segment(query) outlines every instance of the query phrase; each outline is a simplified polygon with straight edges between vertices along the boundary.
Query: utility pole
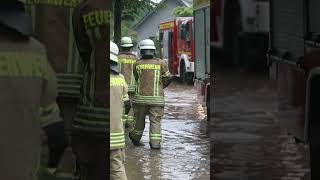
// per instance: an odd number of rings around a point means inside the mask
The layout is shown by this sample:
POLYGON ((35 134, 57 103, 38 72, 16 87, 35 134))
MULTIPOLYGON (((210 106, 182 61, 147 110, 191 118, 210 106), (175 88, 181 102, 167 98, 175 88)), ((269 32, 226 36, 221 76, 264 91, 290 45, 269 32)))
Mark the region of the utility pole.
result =
POLYGON ((123 0, 115 0, 114 13, 114 42, 118 45, 120 45, 121 36, 121 32, 122 12, 123 4, 123 0))

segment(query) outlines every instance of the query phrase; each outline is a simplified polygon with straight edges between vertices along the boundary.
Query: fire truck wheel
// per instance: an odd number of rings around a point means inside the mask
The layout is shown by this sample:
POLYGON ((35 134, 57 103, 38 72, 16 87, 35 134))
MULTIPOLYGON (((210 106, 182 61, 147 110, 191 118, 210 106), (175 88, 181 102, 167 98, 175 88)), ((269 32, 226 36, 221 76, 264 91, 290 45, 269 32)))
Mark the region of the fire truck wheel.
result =
POLYGON ((180 65, 180 79, 181 83, 190 84, 194 83, 193 82, 193 73, 190 73, 186 72, 186 70, 185 63, 183 61, 183 59, 180 65))
POLYGON ((182 83, 185 83, 187 78, 187 74, 185 68, 185 63, 182 61, 180 65, 180 79, 182 83))

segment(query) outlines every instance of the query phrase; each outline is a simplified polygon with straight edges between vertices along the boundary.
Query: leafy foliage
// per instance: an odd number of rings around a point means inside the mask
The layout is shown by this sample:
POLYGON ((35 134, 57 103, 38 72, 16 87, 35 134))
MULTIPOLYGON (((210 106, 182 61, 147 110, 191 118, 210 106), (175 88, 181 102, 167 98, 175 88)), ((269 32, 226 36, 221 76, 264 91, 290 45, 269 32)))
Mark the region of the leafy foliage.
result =
POLYGON ((133 21, 141 16, 141 11, 146 12, 148 12, 152 10, 157 7, 157 3, 154 2, 150 0, 123 0, 123 7, 122 16, 122 20, 126 20, 133 21))
POLYGON ((131 34, 133 33, 134 34, 130 28, 125 26, 123 28, 125 32, 124 33, 122 29, 123 21, 134 21, 141 17, 141 12, 148 12, 154 9, 155 8, 160 8, 159 4, 156 3, 151 0, 115 0, 113 5, 114 23, 111 24, 111 28, 114 29, 114 33, 110 32, 111 33, 111 37, 114 37, 114 40, 116 43, 119 42, 123 33, 127 34, 127 33, 131 34))
POLYGON ((174 7, 173 14, 174 16, 179 17, 192 17, 193 15, 193 8, 191 7, 176 7, 175 9, 174 7))
POLYGON ((150 0, 115 0, 113 4, 113 16, 111 24, 111 28, 110 35, 112 39, 116 42, 120 41, 121 36, 129 36, 136 40, 137 37, 137 33, 130 28, 147 13, 158 8, 165 8, 167 4, 161 3, 159 4, 150 0), (121 18, 114 18, 116 17, 120 17, 121 15, 121 18), (120 5, 122 7, 119 9, 120 5))

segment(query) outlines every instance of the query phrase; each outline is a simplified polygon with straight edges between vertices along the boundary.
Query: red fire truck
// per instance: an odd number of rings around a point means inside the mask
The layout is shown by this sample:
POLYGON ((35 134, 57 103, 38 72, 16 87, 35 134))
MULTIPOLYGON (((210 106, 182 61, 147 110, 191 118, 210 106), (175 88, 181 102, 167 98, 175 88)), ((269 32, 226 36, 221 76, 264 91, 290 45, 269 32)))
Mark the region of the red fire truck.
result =
POLYGON ((270 69, 271 77, 277 80, 278 88, 278 117, 280 124, 299 140, 309 143, 310 147, 311 173, 311 179, 320 179, 320 120, 320 64, 320 25, 319 16, 320 0, 270 0, 271 24, 270 35, 269 60, 272 64, 270 69))
POLYGON ((162 58, 168 61, 169 69, 172 74, 180 78, 183 82, 187 82, 189 83, 193 82, 194 70, 194 58, 193 60, 194 52, 193 27, 193 17, 178 17, 173 20, 160 23, 159 32, 159 37, 161 49, 161 58, 162 58))

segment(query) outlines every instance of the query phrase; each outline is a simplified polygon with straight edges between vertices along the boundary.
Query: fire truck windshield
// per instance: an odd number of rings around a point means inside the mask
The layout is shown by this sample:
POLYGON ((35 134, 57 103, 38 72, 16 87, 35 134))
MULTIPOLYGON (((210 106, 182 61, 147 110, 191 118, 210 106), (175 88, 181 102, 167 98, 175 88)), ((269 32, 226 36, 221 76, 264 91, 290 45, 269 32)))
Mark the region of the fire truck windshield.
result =
POLYGON ((190 21, 184 21, 179 24, 179 29, 178 34, 179 32, 178 45, 178 51, 181 53, 191 53, 191 44, 192 36, 191 38, 192 32, 192 22, 190 21))
POLYGON ((181 39, 186 41, 190 41, 190 25, 187 21, 187 23, 182 23, 180 26, 180 37, 181 39))

